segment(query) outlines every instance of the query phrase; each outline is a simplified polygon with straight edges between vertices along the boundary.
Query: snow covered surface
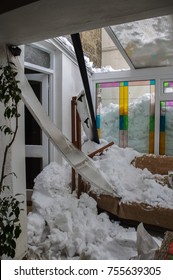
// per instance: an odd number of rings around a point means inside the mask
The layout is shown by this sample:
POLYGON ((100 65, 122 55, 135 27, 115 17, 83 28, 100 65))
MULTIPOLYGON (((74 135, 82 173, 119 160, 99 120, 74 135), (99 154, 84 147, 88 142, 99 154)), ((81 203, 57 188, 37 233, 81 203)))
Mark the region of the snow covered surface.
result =
POLYGON ((164 66, 168 66, 173 65, 173 59, 172 55, 173 47, 173 38, 172 34, 173 18, 172 14, 167 16, 157 17, 138 21, 111 26, 112 29, 133 63, 137 68, 149 67, 164 66))
POLYGON ((128 259, 136 254, 136 234, 135 229, 124 229, 116 222, 111 222, 105 213, 98 215, 95 201, 86 194, 83 194, 80 199, 77 199, 75 193, 71 194, 69 185, 70 179, 70 168, 67 166, 60 167, 57 163, 52 163, 46 167, 40 175, 36 178, 33 197, 34 211, 28 215, 28 240, 31 257, 33 256, 37 258, 46 259, 72 259, 76 258, 85 259, 128 259))
MULTIPOLYGON (((125 71, 130 70, 130 68, 128 69, 123 69, 117 70, 113 69, 110 65, 101 67, 102 68, 96 68, 93 66, 93 62, 91 61, 90 60, 85 54, 84 57, 84 58, 86 66, 91 72, 96 73, 112 72, 117 71, 125 71)), ((57 37, 57 40, 66 47, 69 51, 73 53, 75 52, 74 49, 73 45, 71 43, 66 37, 60 36, 61 37, 57 37)))
MULTIPOLYGON (((155 175, 151 174, 147 169, 142 170, 134 167, 131 163, 133 159, 137 156, 141 156, 142 154, 136 151, 131 148, 121 148, 114 144, 111 148, 101 156, 94 158, 96 166, 104 173, 104 175, 111 184, 121 198, 123 202, 143 202, 153 206, 158 206, 173 209, 173 190, 166 185, 164 187, 160 184, 156 182, 155 175)), ((92 145, 89 141, 84 144, 83 150, 87 153, 92 145)), ((95 146, 95 150, 98 149, 98 144, 93 143, 93 146, 95 146)), ((94 190, 98 193, 103 193, 99 190, 94 190)), ((158 173, 157 178, 161 177, 158 173)), ((104 143, 105 146, 105 140, 104 143)))
MULTIPOLYGON (((28 215, 28 232, 29 258, 46 259, 128 259, 137 255, 137 248, 136 243, 137 237, 135 228, 125 228, 115 221, 111 221, 106 213, 97 214, 96 201, 84 193, 78 200, 75 192, 71 195, 70 181, 71 183, 71 168, 66 164, 62 166, 52 161, 36 178, 32 200, 33 200, 33 212, 28 215)), ((147 170, 143 170, 137 169, 130 164, 134 157, 141 154, 129 148, 123 149, 114 145, 106 152, 104 152, 102 156, 94 158, 95 163, 101 170, 121 196, 123 201, 129 202, 130 201, 145 202, 151 205, 173 208, 173 190, 166 186, 162 186, 156 182, 153 175, 147 170)), ((100 145, 89 141, 83 144, 83 150, 87 153, 91 152, 106 144, 103 140, 100 145)), ((101 192, 99 189, 95 192, 101 192)))

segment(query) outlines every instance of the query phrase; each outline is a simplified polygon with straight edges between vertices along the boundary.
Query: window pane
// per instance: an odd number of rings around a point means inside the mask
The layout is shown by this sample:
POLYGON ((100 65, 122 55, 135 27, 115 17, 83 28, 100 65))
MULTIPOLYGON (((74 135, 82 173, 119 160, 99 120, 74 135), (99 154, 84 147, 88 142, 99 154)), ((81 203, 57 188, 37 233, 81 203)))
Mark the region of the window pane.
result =
POLYGON ((160 154, 163 155, 167 155, 172 156, 173 154, 173 101, 162 101, 160 104, 160 154))
POLYGON ((96 118, 99 137, 108 141, 109 142, 114 141, 118 146, 119 144, 119 83, 99 83, 101 84, 97 84, 97 116, 96 118))
POLYGON ((173 81, 167 81, 169 82, 164 82, 163 85, 163 92, 166 93, 173 93, 173 81))
POLYGON ((25 159, 26 161, 26 185, 27 189, 33 189, 34 184, 34 180, 36 177, 42 170, 43 169, 42 158, 27 158, 25 159))
POLYGON ((44 51, 30 45, 26 45, 25 48, 25 61, 33 64, 41 66, 46 68, 50 68, 50 54, 44 51))
MULTIPOLYGON (((42 132, 39 125, 37 123, 27 108, 25 106, 25 144, 28 145, 42 145, 42 132)), ((31 86, 39 101, 41 102, 41 86, 42 86, 41 82, 35 81, 29 81, 31 86)))
POLYGON ((129 120, 128 125, 128 146, 133 148, 140 152, 149 152, 150 128, 149 130, 150 120, 150 85, 143 85, 137 84, 134 86, 130 86, 129 84, 129 103, 128 116, 129 120))

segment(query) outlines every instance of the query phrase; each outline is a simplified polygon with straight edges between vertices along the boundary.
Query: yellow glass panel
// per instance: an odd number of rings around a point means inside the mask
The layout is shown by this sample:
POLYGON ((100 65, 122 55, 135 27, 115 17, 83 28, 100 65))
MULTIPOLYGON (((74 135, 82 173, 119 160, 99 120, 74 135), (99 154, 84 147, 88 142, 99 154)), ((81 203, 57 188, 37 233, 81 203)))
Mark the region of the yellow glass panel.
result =
POLYGON ((128 115, 128 86, 125 86, 124 89, 124 115, 128 115))
POLYGON ((120 87, 120 93, 119 102, 119 106, 120 108, 119 107, 120 115, 122 115, 124 114, 124 87, 120 87))

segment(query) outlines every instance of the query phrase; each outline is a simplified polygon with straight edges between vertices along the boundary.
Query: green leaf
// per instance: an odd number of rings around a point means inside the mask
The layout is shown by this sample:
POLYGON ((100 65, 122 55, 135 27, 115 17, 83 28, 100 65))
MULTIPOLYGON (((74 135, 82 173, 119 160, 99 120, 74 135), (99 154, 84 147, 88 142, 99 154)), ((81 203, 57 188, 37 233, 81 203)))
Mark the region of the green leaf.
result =
POLYGON ((14 258, 15 256, 15 250, 13 249, 12 248, 10 254, 11 258, 14 258))
POLYGON ((16 247, 16 243, 14 239, 12 239, 10 243, 11 246, 14 250, 16 247))
POLYGON ((8 134, 10 135, 13 134, 13 133, 9 127, 7 127, 4 129, 4 133, 5 135, 8 134))
POLYGON ((20 211, 19 207, 17 207, 14 212, 15 212, 16 217, 18 218, 20 213, 20 211))
POLYGON ((17 226, 14 233, 14 236, 16 239, 20 236, 21 232, 20 226, 17 226))
POLYGON ((13 234, 12 233, 10 234, 9 232, 7 239, 8 243, 11 243, 12 237, 13 239, 13 234))
POLYGON ((4 233, 7 234, 10 232, 10 225, 8 224, 4 229, 4 233))
POLYGON ((4 244, 2 252, 3 250, 4 254, 8 254, 9 249, 7 245, 5 244, 4 244))
POLYGON ((10 212, 9 217, 13 216, 13 212, 10 212))

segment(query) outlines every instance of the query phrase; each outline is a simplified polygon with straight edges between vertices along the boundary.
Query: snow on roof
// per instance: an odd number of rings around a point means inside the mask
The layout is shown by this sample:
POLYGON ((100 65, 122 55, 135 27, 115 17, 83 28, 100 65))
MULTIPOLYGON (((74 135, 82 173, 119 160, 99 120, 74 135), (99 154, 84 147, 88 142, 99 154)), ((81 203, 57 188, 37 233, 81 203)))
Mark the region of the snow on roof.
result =
MULTIPOLYGON (((90 61, 89 56, 88 58, 85 54, 84 57, 84 58, 86 66, 92 73, 98 73, 113 72, 126 71, 130 69, 131 68, 127 69, 121 69, 117 70, 113 69, 110 65, 104 66, 100 68, 97 68, 93 67, 93 63, 94 62, 90 61)), ((72 53, 74 54, 74 48, 72 44, 66 37, 61 36, 56 38, 56 40, 59 42, 72 53)))

